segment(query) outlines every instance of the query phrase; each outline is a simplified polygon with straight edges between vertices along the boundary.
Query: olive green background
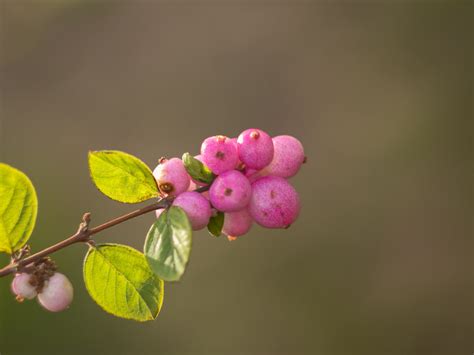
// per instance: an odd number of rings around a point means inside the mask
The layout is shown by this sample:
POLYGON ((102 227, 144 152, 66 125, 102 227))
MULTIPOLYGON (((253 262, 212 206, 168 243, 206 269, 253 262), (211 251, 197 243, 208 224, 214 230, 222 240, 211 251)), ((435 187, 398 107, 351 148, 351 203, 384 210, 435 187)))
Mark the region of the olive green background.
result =
MULTIPOLYGON (((448 355, 473 353, 472 129, 472 2, 446 1, 78 1, 42 1, 0 0, 1 58, 1 112, 0 159, 26 172, 35 184, 40 200, 39 219, 30 244, 36 251, 74 233, 83 212, 91 211, 94 225, 135 208, 108 200, 93 187, 87 171, 88 149, 119 149, 138 156, 153 167, 161 156, 178 156, 187 151, 197 153, 202 139, 215 134, 234 136, 248 127, 260 127, 273 135, 292 134, 303 141, 309 161, 292 181, 301 195, 303 209, 299 220, 288 230, 268 230, 255 226, 248 235, 235 242, 212 238, 204 231, 195 234, 191 261, 182 282, 166 285, 164 307, 157 321, 143 324, 117 319, 101 311, 85 292, 80 268, 86 248, 78 244, 53 256, 75 287, 75 301, 68 311, 55 315, 42 310, 35 301, 17 305, 9 290, 10 277, 0 279, 0 355, 33 354, 199 354, 448 355)), ((97 241, 126 243, 140 249, 153 218, 151 214, 97 235, 97 241)), ((9 262, 2 254, 0 264, 9 262)))

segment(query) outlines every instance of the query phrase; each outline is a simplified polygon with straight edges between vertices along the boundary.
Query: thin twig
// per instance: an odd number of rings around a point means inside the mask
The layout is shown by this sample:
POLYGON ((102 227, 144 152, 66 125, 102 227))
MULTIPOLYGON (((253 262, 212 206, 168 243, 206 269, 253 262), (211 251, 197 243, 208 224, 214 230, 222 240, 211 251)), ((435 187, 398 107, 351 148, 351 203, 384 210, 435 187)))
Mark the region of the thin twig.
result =
MULTIPOLYGON (((1 269, 0 270, 0 278, 21 270, 27 270, 31 264, 39 260, 71 245, 82 242, 85 243, 91 242, 91 236, 117 225, 134 218, 159 209, 166 208, 171 202, 173 198, 169 198, 162 198, 157 202, 108 221, 100 225, 93 228, 89 228, 90 218, 90 213, 85 213, 83 216, 77 232, 69 237, 61 241, 34 254, 19 260, 13 261, 9 264, 1 269)), ((194 190, 197 192, 203 192, 209 190, 208 185, 194 190)))

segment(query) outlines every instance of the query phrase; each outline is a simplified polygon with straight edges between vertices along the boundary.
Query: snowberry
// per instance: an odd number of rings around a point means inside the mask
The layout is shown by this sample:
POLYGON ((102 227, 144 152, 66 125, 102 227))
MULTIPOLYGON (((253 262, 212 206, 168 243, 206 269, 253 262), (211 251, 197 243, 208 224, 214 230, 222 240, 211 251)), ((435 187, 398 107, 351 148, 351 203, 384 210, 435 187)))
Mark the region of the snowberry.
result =
POLYGON ((305 159, 304 148, 299 140, 289 135, 282 135, 282 136, 273 137, 274 153, 273 159, 269 165, 263 169, 259 175, 262 176, 270 175, 288 178, 294 176, 299 170, 305 159))
POLYGON ((190 179, 188 174, 181 159, 178 158, 166 159, 161 158, 159 165, 158 165, 153 172, 153 174, 158 184, 159 189, 162 193, 167 195, 174 196, 178 195, 188 189, 190 183, 190 179))
POLYGON ((225 213, 224 220, 224 224, 222 230, 225 235, 232 237, 237 237, 246 234, 250 229, 253 223, 253 219, 250 214, 247 208, 242 209, 242 210, 234 212, 229 212, 225 213))
POLYGON ((237 140, 238 150, 238 155, 240 159, 245 165, 246 167, 259 170, 268 165, 273 160, 274 149, 271 137, 263 131, 258 129, 247 129, 239 135, 237 140))
POLYGON ((184 192, 175 198, 172 205, 176 206, 181 207, 187 215, 190 222, 193 230, 199 230, 207 226, 208 223, 211 216, 211 208, 208 200, 199 193, 197 192, 184 192))
POLYGON ((251 215, 257 223, 264 227, 271 228, 287 228, 295 221, 298 216, 300 208, 300 204, 299 197, 295 189, 284 178, 272 176, 267 176, 259 179, 252 184, 252 196, 249 205, 249 211, 251 215))
POLYGON ((72 301, 73 297, 73 287, 71 283, 66 276, 60 273, 56 273, 49 278, 38 297, 38 301, 43 307, 49 311, 54 312, 59 312, 68 308, 72 301))
POLYGON ((235 168, 238 162, 238 156, 236 146, 231 139, 225 136, 220 135, 211 137, 204 140, 201 146, 201 155, 202 161, 214 174, 218 175, 235 168))
POLYGON ((247 206, 251 196, 251 186, 249 181, 241 172, 234 170, 222 174, 217 177, 212 184, 209 193, 211 204, 217 209, 224 212, 232 212, 240 210, 247 206))
POLYGON ((15 276, 12 282, 11 286, 13 293, 19 297, 19 299, 33 299, 37 294, 36 287, 30 283, 31 279, 31 275, 26 273, 19 273, 15 275, 15 276))

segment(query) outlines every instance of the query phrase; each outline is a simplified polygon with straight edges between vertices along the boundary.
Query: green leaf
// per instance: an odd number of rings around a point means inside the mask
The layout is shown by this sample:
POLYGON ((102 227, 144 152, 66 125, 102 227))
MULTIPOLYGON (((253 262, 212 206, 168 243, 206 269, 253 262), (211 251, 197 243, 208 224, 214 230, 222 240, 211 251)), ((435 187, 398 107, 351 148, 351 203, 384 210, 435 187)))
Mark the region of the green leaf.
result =
POLYGON ((215 175, 212 173, 208 167, 188 153, 182 155, 182 160, 186 169, 188 173, 193 179, 202 183, 209 184, 215 179, 215 175))
POLYGON ((119 317, 143 322, 155 319, 158 315, 162 306, 164 291, 164 282, 155 275, 150 269, 143 254, 129 246, 114 244, 101 244, 90 248, 85 258, 83 272, 86 287, 93 300, 107 312, 119 317))
POLYGON ((94 151, 89 153, 89 165, 91 177, 98 189, 107 196, 112 199, 120 202, 129 203, 137 203, 158 196, 159 191, 155 180, 151 171, 146 164, 137 158, 129 154, 118 151, 94 151))
POLYGON ((176 281, 180 279, 184 272, 190 255, 192 240, 192 232, 190 223, 184 211, 180 207, 172 206, 170 209, 163 211, 157 220, 152 226, 148 232, 144 247, 145 255, 152 270, 161 278, 166 281, 176 281))
POLYGON ((0 163, 0 252, 4 252, 11 254, 25 245, 29 238, 34 228, 36 222, 38 203, 36 192, 33 185, 27 176, 20 171, 6 164, 0 163))
POLYGON ((216 237, 218 237, 221 235, 223 226, 224 224, 224 213, 220 211, 215 215, 215 216, 211 217, 207 227, 210 234, 216 237))

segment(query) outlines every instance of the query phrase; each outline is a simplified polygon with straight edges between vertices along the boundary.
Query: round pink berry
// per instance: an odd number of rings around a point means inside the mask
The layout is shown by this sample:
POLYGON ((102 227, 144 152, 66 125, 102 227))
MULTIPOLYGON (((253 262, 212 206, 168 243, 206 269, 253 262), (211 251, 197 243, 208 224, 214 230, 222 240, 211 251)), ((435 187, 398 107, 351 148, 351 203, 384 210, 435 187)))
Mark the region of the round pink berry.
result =
POLYGON ((217 209, 224 212, 232 212, 240 210, 247 206, 251 196, 251 186, 249 181, 241 172, 234 170, 222 174, 217 177, 212 184, 209 193, 211 204, 217 209))
POLYGON ((175 206, 181 207, 187 215, 190 222, 193 230, 199 230, 207 226, 208 223, 211 216, 211 208, 208 200, 199 193, 197 192, 184 192, 178 196, 174 199, 173 204, 175 206))
POLYGON ((12 282, 11 287, 13 293, 22 299, 33 299, 37 294, 36 288, 30 283, 31 275, 26 273, 19 273, 15 275, 15 276, 12 282))
POLYGON ((289 178, 296 175, 305 160, 304 148, 299 140, 289 135, 282 135, 282 136, 273 137, 274 153, 273 159, 269 165, 263 169, 259 175, 262 176, 271 175, 285 178, 289 178))
POLYGON ((162 193, 167 195, 174 196, 186 191, 188 188, 190 183, 190 179, 188 174, 181 159, 177 158, 173 158, 171 159, 161 159, 159 164, 153 172, 153 174, 158 184, 159 189, 162 193))
POLYGON ((262 226, 269 228, 287 228, 297 219, 300 209, 300 203, 298 194, 288 181, 280 177, 268 176, 259 179, 252 184, 252 196, 249 205, 249 212, 256 222, 262 226))
POLYGON ((201 155, 202 161, 214 174, 219 175, 236 167, 238 160, 238 155, 236 147, 232 140, 225 136, 220 135, 211 137, 204 140, 201 146, 201 155))
POLYGON ((234 212, 229 212, 225 213, 223 229, 222 228, 223 233, 227 235, 227 236, 236 237, 246 234, 250 229, 253 223, 253 219, 250 214, 247 208, 242 209, 242 210, 234 212))
POLYGON ((265 167, 272 161, 274 152, 273 142, 270 136, 262 130, 256 129, 247 129, 239 135, 237 140, 238 146, 238 155, 240 159, 245 165, 246 167, 259 170, 265 167))
POLYGON ((39 303, 47 310, 53 312, 59 312, 68 308, 72 301, 73 297, 73 287, 71 283, 66 276, 60 273, 55 273, 45 284, 42 291, 38 296, 39 303))

